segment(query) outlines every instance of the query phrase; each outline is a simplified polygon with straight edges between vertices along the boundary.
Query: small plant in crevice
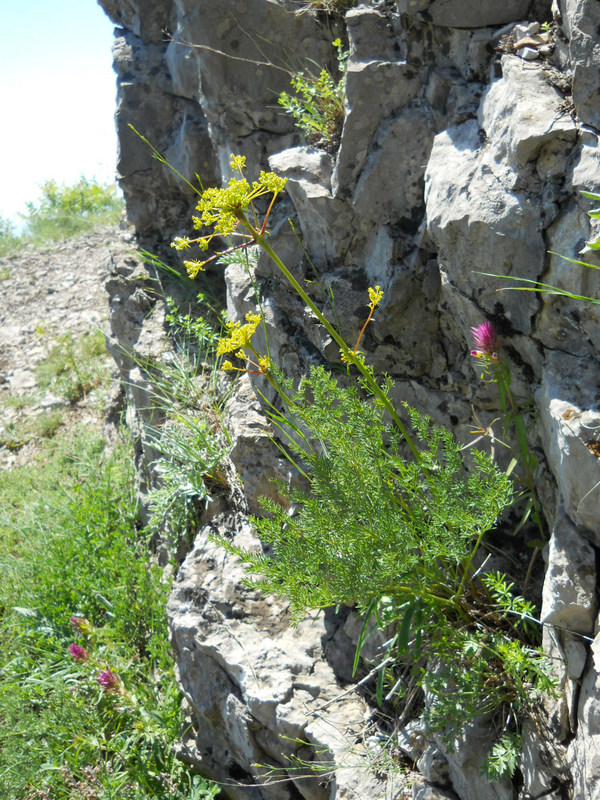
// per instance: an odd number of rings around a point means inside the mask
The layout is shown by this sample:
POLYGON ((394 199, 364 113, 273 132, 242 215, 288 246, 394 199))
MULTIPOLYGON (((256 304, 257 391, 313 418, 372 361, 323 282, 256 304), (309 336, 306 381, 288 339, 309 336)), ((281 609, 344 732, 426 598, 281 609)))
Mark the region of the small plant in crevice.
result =
POLYGON ((166 363, 148 365, 153 386, 153 404, 165 419, 164 424, 147 430, 148 442, 159 454, 153 466, 157 479, 149 498, 150 519, 146 531, 152 536, 162 536, 166 531, 178 553, 180 545, 186 548, 190 545, 203 512, 218 492, 231 493, 231 479, 228 463, 228 455, 232 445, 228 433, 221 420, 221 409, 229 394, 217 385, 219 361, 214 354, 216 343, 214 330, 209 325, 209 335, 202 335, 202 352, 183 349, 166 363))
MULTIPOLYGON (((487 455, 471 450, 466 461, 452 435, 415 410, 404 406, 405 423, 390 399, 391 379, 376 376, 359 349, 364 333, 385 293, 379 286, 369 288, 369 315, 352 349, 271 247, 266 227, 275 198, 285 188, 285 180, 264 171, 251 185, 244 176, 245 158, 232 155, 231 167, 237 174, 225 188, 204 191, 197 206, 196 229, 214 224, 214 232, 192 239, 180 237, 173 244, 178 250, 207 249, 217 235, 232 239, 227 256, 257 245, 270 259, 339 348, 353 385, 343 388, 324 367, 315 367, 296 385, 272 363, 263 313, 248 312, 245 321, 230 321, 216 353, 232 355, 222 368, 252 373, 267 380, 277 393, 278 406, 269 406, 270 419, 281 434, 290 460, 307 479, 309 490, 279 487, 287 508, 266 501, 267 516, 254 521, 269 555, 243 551, 221 542, 242 559, 259 588, 289 598, 296 619, 311 609, 351 603, 365 616, 364 641, 371 616, 383 631, 391 624, 396 631, 380 665, 380 700, 386 675, 394 677, 405 668, 407 682, 386 692, 391 698, 416 686, 431 696, 426 716, 431 727, 452 731, 481 714, 494 714, 499 741, 519 733, 519 720, 540 692, 551 690, 553 683, 537 640, 540 627, 532 626, 533 606, 514 594, 509 579, 503 574, 487 574, 486 536, 513 501, 512 481, 487 455), (261 223, 253 202, 264 195, 273 195, 261 223), (260 352, 252 340, 259 326, 264 326, 268 352, 260 352)), ((191 278, 223 253, 185 263, 191 278)), ((489 775, 499 770, 489 762, 489 775)))
POLYGON ((340 16, 357 4, 357 0, 300 0, 301 7, 298 13, 307 13, 305 12, 319 13, 340 16))
POLYGON ((344 120, 345 82, 346 65, 349 53, 344 48, 339 38, 332 43, 336 49, 338 69, 340 77, 336 79, 328 70, 323 68, 315 72, 308 70, 297 72, 292 75, 291 84, 294 90, 294 94, 283 92, 279 95, 278 104, 294 118, 296 126, 302 131, 309 142, 330 150, 335 150, 339 144, 344 120))

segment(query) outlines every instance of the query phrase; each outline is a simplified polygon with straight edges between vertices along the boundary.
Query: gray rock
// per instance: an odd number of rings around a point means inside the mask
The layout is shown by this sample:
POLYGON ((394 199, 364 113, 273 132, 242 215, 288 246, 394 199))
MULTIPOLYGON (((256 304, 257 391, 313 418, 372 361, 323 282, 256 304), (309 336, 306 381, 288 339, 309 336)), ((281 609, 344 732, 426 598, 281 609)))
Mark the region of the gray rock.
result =
POLYGON ((535 279, 544 254, 544 244, 540 231, 539 210, 530 199, 514 188, 514 175, 494 147, 482 147, 479 126, 474 119, 436 135, 425 177, 425 196, 428 231, 438 248, 438 260, 444 273, 442 294, 469 298, 489 315, 503 314, 515 329, 525 333, 530 331, 530 298, 522 293, 510 292, 499 298, 496 290, 504 285, 490 277, 479 275, 479 271, 501 276, 506 274, 535 279))
POLYGON ((208 532, 233 538, 234 544, 247 548, 260 547, 249 525, 242 518, 217 520, 198 535, 195 546, 178 573, 169 602, 168 613, 172 642, 177 658, 179 679, 193 711, 194 733, 186 744, 186 758, 209 776, 225 784, 226 795, 235 799, 249 796, 238 782, 256 787, 253 797, 277 800, 300 795, 308 800, 324 800, 332 796, 328 763, 339 765, 335 778, 335 797, 359 800, 383 794, 385 787, 373 772, 358 768, 363 762, 357 737, 363 728, 365 705, 355 693, 342 691, 321 652, 320 640, 324 633, 322 615, 302 621, 295 629, 290 627, 286 603, 242 587, 243 570, 235 558, 207 539, 208 532), (311 775, 311 765, 325 767, 324 774, 311 775), (275 769, 272 785, 265 774, 267 768, 275 769), (299 771, 293 769, 294 757, 304 764, 299 771), (285 779, 289 778, 296 790, 288 790, 285 779))
POLYGON ((463 731, 452 739, 449 747, 443 746, 440 735, 436 733, 435 738, 447 759, 451 788, 461 800, 512 800, 513 792, 510 779, 506 778, 490 783, 481 770, 484 759, 488 755, 492 745, 492 739, 488 720, 477 720, 465 725, 463 731))
POLYGON ((549 545, 547 569, 544 584, 541 617, 542 624, 551 624, 577 633, 590 634, 593 630, 598 608, 596 593, 596 575, 595 554, 593 548, 581 535, 562 509, 559 509, 549 545))
POLYGON ((427 783, 422 780, 417 778, 413 784, 413 800, 457 800, 457 795, 452 792, 449 792, 427 783))
POLYGON ((365 62, 349 59, 346 77, 346 114, 339 152, 332 180, 333 196, 346 200, 354 193, 357 181, 366 162, 371 145, 371 141, 377 130, 379 121, 387 118, 395 111, 407 105, 417 94, 419 86, 415 69, 405 62, 369 61, 365 62))
POLYGON ((466 3, 461 0, 397 0, 398 9, 400 13, 416 14, 424 14, 436 25, 461 28, 474 28, 499 25, 525 18, 529 9, 529 3, 524 0, 509 0, 501 5, 490 0, 483 0, 475 3, 471 2, 466 3))
POLYGON ((570 58, 573 64, 572 85, 573 100, 582 121, 597 128, 600 120, 600 92, 596 78, 600 63, 600 41, 598 30, 600 15, 597 4, 591 0, 561 0, 561 7, 563 26, 567 35, 570 58))
POLYGON ((525 724, 523 732, 523 743, 519 767, 522 773, 526 795, 533 798, 551 796, 552 789, 556 789, 559 784, 562 791, 569 791, 572 777, 566 764, 567 750, 565 746, 557 743, 551 736, 543 735, 539 732, 547 722, 541 713, 539 723, 528 720, 525 724))
POLYGON ((598 484, 600 473, 595 441, 595 431, 600 425, 600 415, 596 409, 598 400, 595 388, 598 372, 598 366, 595 361, 573 357, 559 352, 549 354, 546 361, 542 384, 535 399, 540 414, 541 436, 547 458, 558 484, 559 494, 567 515, 597 547, 600 543, 600 496, 598 484))
POLYGON ((578 716, 579 724, 576 736, 569 746, 568 752, 569 762, 573 776, 573 796, 579 800, 597 797, 600 784, 600 706, 598 699, 600 688, 600 642, 597 636, 591 646, 592 664, 581 685, 579 700, 578 716))
POLYGON ((381 225, 403 222, 408 223, 422 215, 424 166, 427 162, 433 139, 433 121, 431 111, 423 104, 412 104, 404 107, 400 113, 390 118, 384 119, 375 135, 371 149, 354 192, 353 205, 354 211, 362 218, 381 225), (406 148, 405 143, 412 138, 415 147, 406 148))
POLYGON ((317 267, 323 269, 336 263, 340 254, 347 250, 352 240, 355 222, 355 215, 348 204, 332 196, 330 188, 333 160, 326 152, 306 147, 299 147, 286 150, 271 157, 269 161, 271 169, 288 180, 286 188, 293 202, 297 213, 302 234, 302 241, 317 267))

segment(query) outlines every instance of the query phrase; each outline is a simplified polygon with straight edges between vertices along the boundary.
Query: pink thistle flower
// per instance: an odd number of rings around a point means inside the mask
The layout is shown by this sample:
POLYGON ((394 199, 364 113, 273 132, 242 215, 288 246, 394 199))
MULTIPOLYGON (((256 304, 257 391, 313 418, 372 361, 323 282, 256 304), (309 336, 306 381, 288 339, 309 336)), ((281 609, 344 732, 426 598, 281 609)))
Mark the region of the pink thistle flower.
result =
POLYGON ((101 686, 105 692, 120 692, 120 678, 108 668, 100 671, 97 677, 97 681, 101 686))
POLYGON ((70 655, 76 661, 81 662, 85 661, 89 659, 89 655, 88 651, 84 648, 77 644, 74 643, 69 646, 68 650, 70 655))
POLYGON ((499 349, 498 335, 494 327, 489 321, 485 321, 478 326, 470 328, 473 339, 474 348, 471 352, 471 355, 480 358, 497 359, 497 349, 499 349))

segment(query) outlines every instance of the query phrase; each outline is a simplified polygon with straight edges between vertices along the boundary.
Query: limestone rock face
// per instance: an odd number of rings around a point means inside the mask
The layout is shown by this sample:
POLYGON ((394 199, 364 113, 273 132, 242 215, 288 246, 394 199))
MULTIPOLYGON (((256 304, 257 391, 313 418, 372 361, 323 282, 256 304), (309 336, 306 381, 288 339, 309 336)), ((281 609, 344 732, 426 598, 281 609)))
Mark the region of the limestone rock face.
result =
POLYGON ((195 545, 179 571, 168 606, 168 613, 180 684, 186 696, 195 726, 183 743, 182 755, 206 774, 224 784, 227 795, 233 798, 326 800, 331 797, 355 800, 382 795, 387 784, 370 771, 364 769, 365 748, 356 747, 357 734, 364 729, 366 705, 355 692, 343 692, 324 654, 323 640, 334 635, 322 614, 291 628, 286 604, 241 586, 244 574, 240 564, 208 537, 226 536, 245 549, 260 548, 260 544, 244 518, 219 518, 198 534, 195 545), (345 765, 333 778, 332 765, 345 765), (284 780, 292 762, 298 766, 284 780))
MULTIPOLYGON (((230 153, 246 155, 250 180, 263 168, 288 177, 287 192, 272 209, 270 243, 318 305, 338 318, 341 335, 353 343, 367 318, 367 287, 381 285, 385 296, 360 346, 376 372, 396 380, 391 397, 421 409, 467 444, 474 438, 473 409, 484 427, 500 416, 496 386, 481 381, 479 365, 470 358, 470 328, 488 319, 496 326, 518 404, 523 408, 549 539, 532 577, 544 624, 544 644, 555 665, 562 694, 525 728, 520 770, 515 780, 486 784, 478 773, 490 732, 484 723, 465 732, 452 753, 440 739, 417 740, 411 722, 398 734, 399 749, 417 771, 405 785, 387 785, 377 772, 354 769, 357 758, 377 763, 382 745, 369 735, 365 706, 354 689, 349 664, 360 626, 349 608, 289 627, 285 606, 241 587, 241 567, 206 535, 212 531, 248 544, 253 537, 243 514, 259 509, 259 496, 277 494, 271 479, 292 480, 289 467, 270 442, 270 430, 258 397, 275 398, 261 376, 244 376, 227 407, 233 459, 245 490, 230 518, 207 519, 177 577, 168 611, 180 682, 187 699, 191 724, 181 754, 198 768, 223 782, 226 797, 280 800, 447 798, 462 800, 594 797, 600 777, 596 551, 600 544, 600 416, 598 330, 598 300, 600 273, 561 258, 581 260, 583 246, 600 235, 598 221, 587 216, 594 204, 580 192, 598 192, 600 181, 600 7, 597 0, 370 0, 334 18, 292 0, 100 0, 117 27, 114 52, 118 83, 119 171, 130 218, 147 249, 191 232, 195 191, 153 157, 150 148, 128 127, 131 123, 191 184, 220 185, 231 178, 230 153), (348 48, 343 126, 337 151, 309 144, 277 105, 278 93, 290 89, 290 72, 327 69, 337 77, 334 38, 348 48), (295 773, 288 759, 350 765, 320 780, 295 773), (516 290, 515 278, 557 286, 575 297, 516 290), (259 764, 275 769, 273 780, 259 764)), ((152 376, 139 366, 143 358, 170 358, 164 345, 164 309, 152 291, 152 277, 134 256, 120 252, 109 280, 113 353, 127 387, 130 424, 140 433, 138 456, 151 483, 154 454, 146 429, 158 419, 152 407, 152 376)), ((249 271, 232 264, 222 273, 229 315, 237 321, 256 308, 258 290, 273 359, 295 377, 317 361, 339 366, 338 348, 264 255, 249 271)), ((599 266, 596 252, 583 257, 599 266)))

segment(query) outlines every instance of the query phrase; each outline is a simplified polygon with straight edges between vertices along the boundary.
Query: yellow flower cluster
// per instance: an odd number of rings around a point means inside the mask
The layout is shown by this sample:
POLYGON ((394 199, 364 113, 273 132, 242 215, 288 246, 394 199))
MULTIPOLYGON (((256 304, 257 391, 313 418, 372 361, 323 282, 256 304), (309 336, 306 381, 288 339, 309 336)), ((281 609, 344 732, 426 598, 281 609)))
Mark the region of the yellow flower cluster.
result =
POLYGON ((373 311, 380 303, 383 297, 384 292, 378 284, 375 288, 369 287, 368 290, 369 300, 370 298, 369 308, 373 311))
POLYGON ((218 342, 217 349, 217 355, 233 352, 237 357, 244 358, 244 349, 251 346, 251 340, 258 326, 262 319, 262 315, 249 312, 246 316, 247 324, 242 325, 240 321, 234 322, 228 321, 227 326, 229 335, 218 342))
MULTIPOLYGON (((247 212, 256 198, 268 194, 273 195, 267 218, 276 196, 286 187, 287 179, 270 172, 261 171, 259 179, 250 185, 243 175, 246 164, 246 157, 231 155, 230 167, 240 173, 240 178, 232 177, 225 188, 212 187, 205 190, 196 206, 197 216, 192 217, 194 227, 197 231, 205 226, 214 226, 213 233, 193 239, 186 237, 176 237, 170 246, 177 250, 188 250, 193 242, 203 251, 207 250, 214 236, 228 236, 234 234, 242 221, 245 229, 242 234, 247 240, 244 244, 238 245, 235 249, 251 244, 254 236, 264 233, 265 221, 261 230, 254 228, 247 216, 247 212)), ((193 260, 183 262, 192 280, 205 265, 217 256, 213 256, 203 261, 193 260)))
POLYGON ((276 195, 283 191, 287 182, 287 178, 282 178, 274 173, 261 171, 259 179, 250 185, 244 177, 242 172, 245 167, 245 157, 232 155, 230 164, 231 168, 239 171, 242 177, 238 178, 232 177, 225 188, 209 188, 205 190, 196 207, 200 217, 194 217, 194 224, 197 229, 203 226, 215 225, 213 236, 217 234, 226 236, 234 232, 253 201, 259 197, 271 193, 276 195))

